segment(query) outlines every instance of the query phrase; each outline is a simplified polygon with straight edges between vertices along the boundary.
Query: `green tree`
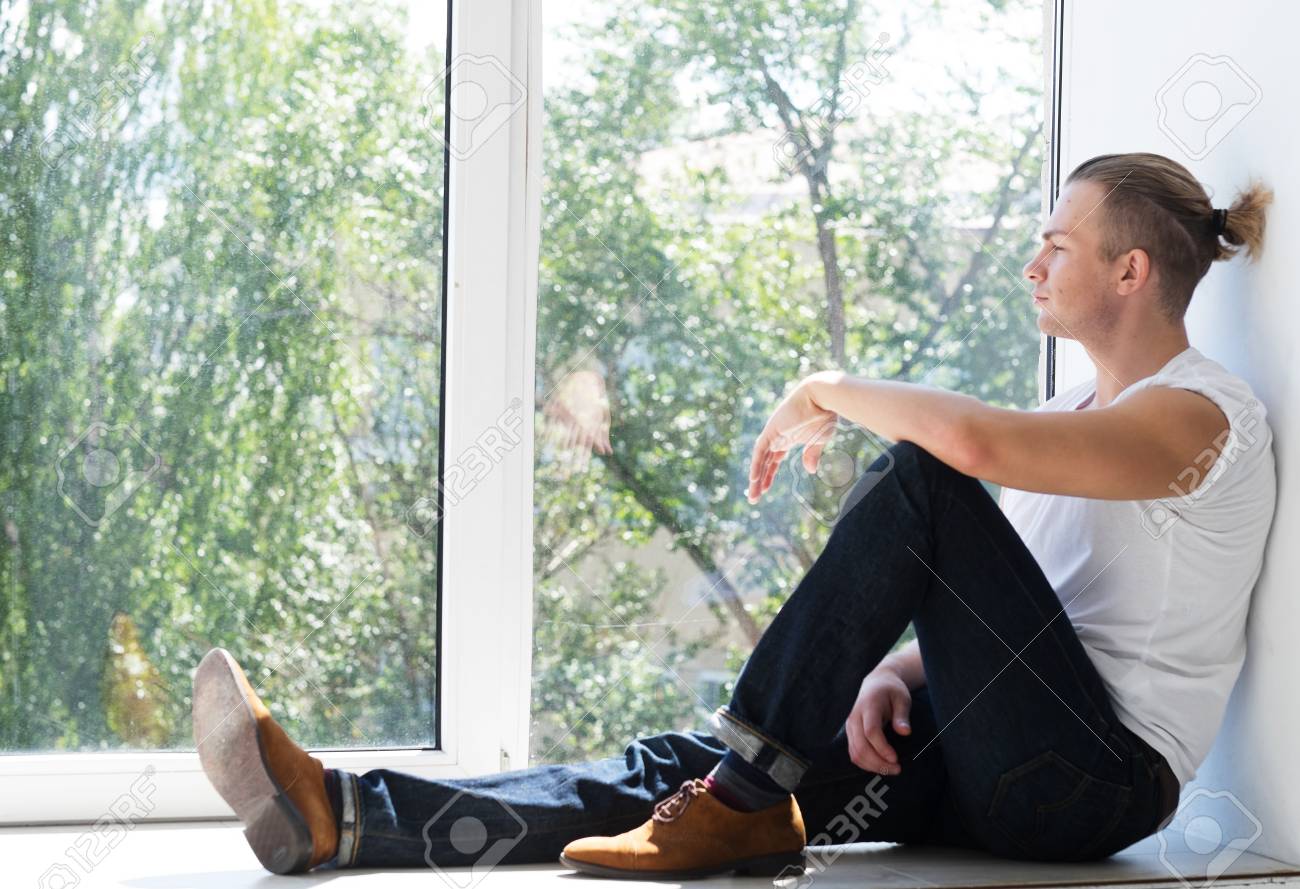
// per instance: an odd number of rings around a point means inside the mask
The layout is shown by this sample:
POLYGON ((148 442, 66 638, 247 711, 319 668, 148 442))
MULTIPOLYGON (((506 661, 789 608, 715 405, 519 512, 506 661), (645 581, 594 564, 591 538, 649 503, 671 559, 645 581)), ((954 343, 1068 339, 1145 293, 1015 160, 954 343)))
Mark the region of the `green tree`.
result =
POLYGON ((188 697, 192 668, 211 645, 231 647, 308 743, 430 743, 436 682, 433 542, 408 530, 403 513, 428 487, 436 465, 438 331, 442 150, 420 98, 441 57, 414 58, 404 47, 403 7, 258 3, 41 2, 5 8, 0 88, 5 114, 0 201, 5 249, 0 256, 0 428, 4 437, 0 489, 4 512, 0 742, 8 749, 101 748, 140 742, 120 729, 124 702, 102 699, 130 686, 104 675, 113 614, 127 615, 157 676, 155 724, 174 727, 165 744, 189 746, 188 697), (139 471, 157 463, 138 486, 110 472, 88 484, 86 468, 118 461, 139 471), (67 150, 51 156, 50 132, 67 150))
MULTIPOLYGON (((1026 253, 1040 209, 1034 174, 1044 151, 1034 85, 1012 83, 1007 91, 1025 102, 1018 129, 994 133, 979 111, 987 88, 958 73, 924 113, 847 113, 850 70, 876 50, 866 26, 879 12, 852 1, 613 4, 604 23, 577 28, 583 78, 548 91, 539 340, 554 345, 539 361, 540 403, 556 398, 569 374, 602 367, 611 424, 611 448, 578 477, 557 469, 554 451, 538 448, 538 620, 552 617, 547 593, 557 557, 574 573, 613 542, 649 547, 652 533, 663 533, 711 581, 719 630, 734 626, 746 641, 731 650, 734 669, 820 550, 841 489, 801 485, 798 468, 756 509, 743 500, 749 446, 786 385, 819 368, 837 366, 871 376, 940 383, 1004 405, 1029 406, 1036 395, 1037 334, 1022 301, 1007 301, 1012 282, 995 257, 1026 253), (802 183, 803 199, 784 201, 757 218, 727 220, 726 210, 741 203, 726 163, 693 162, 689 145, 706 147, 760 130, 795 148, 785 175, 802 183), (676 148, 681 169, 671 183, 648 181, 644 161, 653 151, 676 148), (951 190, 952 173, 972 165, 999 170, 991 189, 951 190), (683 83, 707 93, 708 115, 687 104, 683 83)), ((605 689, 585 717, 626 726, 642 692, 598 685, 622 671, 601 633, 592 632, 573 659, 536 657, 535 682, 605 689)), ((633 724, 641 731, 700 725, 701 701, 688 693, 668 715, 658 705, 633 724)), ((615 753, 626 737, 601 745, 572 734, 563 745, 534 743, 534 754, 556 759, 615 753)), ((850 435, 844 442, 860 471, 887 443, 850 435)), ((943 28, 945 3, 905 24, 899 47, 924 28, 943 28)), ((647 592, 627 623, 654 618, 656 597, 647 592)), ((982 20, 986 30, 1004 28, 1008 14, 999 4, 982 20)), ((611 577, 598 598, 623 600, 629 592, 611 577)), ((641 655, 663 672, 662 654, 641 655)), ((534 703, 556 699, 553 688, 534 703)))
MULTIPOLYGON (((436 705, 436 551, 426 520, 412 509, 432 491, 438 463, 443 178, 438 47, 412 51, 403 4, 93 0, 0 1, 0 738, 4 750, 189 746, 189 676, 208 646, 231 647, 295 733, 309 744, 431 744, 436 705)), ((550 761, 614 753, 636 732, 698 726, 710 703, 679 677, 695 654, 725 645, 734 670, 824 543, 838 492, 793 474, 757 509, 742 498, 750 444, 786 385, 819 367, 951 386, 1000 404, 1027 406, 1035 397, 1036 331, 996 257, 1027 255, 1039 211, 1038 84, 957 69, 921 113, 851 106, 850 85, 877 46, 877 8, 848 0, 618 3, 601 3, 577 36, 583 77, 547 89, 538 335, 533 756, 550 761), (709 159, 759 132, 795 151, 772 185, 791 196, 753 214, 734 162, 709 159), (659 612, 672 580, 637 557, 665 541, 692 564, 708 590, 679 628, 659 612), (585 460, 575 467, 564 427, 586 409, 611 422, 609 449, 580 438, 585 460), (1024 104, 1007 122, 984 111, 994 88, 1024 104), (992 171, 979 186, 951 187, 966 169, 992 171)), ((1036 51, 1026 1, 980 6, 981 33, 1024 31, 1025 52, 1036 51)), ((896 53, 969 6, 939 1, 908 13, 896 53)), ((859 465, 882 443, 844 438, 859 465)))

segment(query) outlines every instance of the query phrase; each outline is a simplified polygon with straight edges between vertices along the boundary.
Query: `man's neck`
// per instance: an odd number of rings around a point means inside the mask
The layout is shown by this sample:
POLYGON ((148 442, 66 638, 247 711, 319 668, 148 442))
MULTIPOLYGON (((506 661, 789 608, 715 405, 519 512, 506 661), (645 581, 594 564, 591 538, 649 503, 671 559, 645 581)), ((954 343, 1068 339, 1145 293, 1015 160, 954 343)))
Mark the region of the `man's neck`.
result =
POLYGON ((1085 350, 1096 367, 1096 396, 1088 408, 1101 408, 1107 406, 1128 386, 1157 372, 1171 359, 1190 347, 1185 328, 1181 324, 1174 328, 1169 328, 1159 331, 1146 331, 1140 336, 1125 337, 1120 341, 1097 345, 1085 345, 1085 350))

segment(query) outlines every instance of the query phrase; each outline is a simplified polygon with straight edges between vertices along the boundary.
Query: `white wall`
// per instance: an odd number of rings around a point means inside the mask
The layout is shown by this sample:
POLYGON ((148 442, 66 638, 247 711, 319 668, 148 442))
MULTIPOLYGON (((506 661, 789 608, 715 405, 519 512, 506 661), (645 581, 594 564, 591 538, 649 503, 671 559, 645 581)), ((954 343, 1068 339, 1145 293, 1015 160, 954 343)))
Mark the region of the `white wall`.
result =
MULTIPOLYGON (((1300 597, 1295 594, 1295 578, 1300 577, 1300 548, 1289 543, 1300 538, 1300 483, 1292 469, 1300 460, 1300 415, 1294 400, 1300 349, 1300 295, 1294 292, 1295 243, 1300 230, 1300 165, 1295 148, 1300 127, 1300 80, 1295 69, 1294 35, 1300 25, 1300 4, 1254 0, 1235 5, 1199 0, 1135 3, 1129 0, 1066 0, 1061 141, 1062 180, 1076 164, 1099 153, 1152 150, 1182 162, 1210 189, 1215 206, 1228 206, 1235 188, 1252 176, 1262 177, 1276 192, 1263 261, 1253 268, 1240 259, 1215 265, 1197 290, 1188 319, 1191 343, 1248 380, 1265 405, 1275 436, 1280 495, 1263 573, 1252 604, 1247 662, 1213 752, 1183 799, 1200 789, 1230 791, 1259 822, 1263 832, 1249 851, 1300 863, 1300 710, 1296 695, 1300 670, 1300 597), (1250 99, 1258 91, 1258 104, 1241 117, 1242 105, 1209 129, 1209 151, 1198 160, 1161 128, 1156 97, 1167 82, 1196 54, 1230 57, 1254 84, 1243 81, 1228 66, 1205 67, 1184 83, 1206 79, 1250 99)), ((1075 345, 1063 342, 1057 392, 1092 370, 1075 345)), ((1203 84, 1187 93, 1194 108, 1213 100, 1213 89, 1203 84)), ((1248 836, 1254 824, 1243 814, 1232 824, 1223 824, 1227 834, 1248 836)), ((1196 121, 1185 118, 1176 127, 1186 145, 1196 121)), ((1176 86, 1169 94, 1171 105, 1182 91, 1176 86)))

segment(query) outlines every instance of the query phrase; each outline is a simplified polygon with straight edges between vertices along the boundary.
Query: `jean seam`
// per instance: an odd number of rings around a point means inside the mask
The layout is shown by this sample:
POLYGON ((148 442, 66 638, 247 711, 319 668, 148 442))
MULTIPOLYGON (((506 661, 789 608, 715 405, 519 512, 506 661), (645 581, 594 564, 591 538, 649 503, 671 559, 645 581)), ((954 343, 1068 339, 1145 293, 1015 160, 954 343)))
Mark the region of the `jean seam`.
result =
POLYGON ((998 809, 1011 787, 1010 777, 1015 774, 1017 781, 1021 776, 1032 774, 1054 758, 1081 775, 1073 793, 1060 804, 1045 805, 1034 804, 1035 820, 1042 812, 1056 808, 1064 812, 1089 784, 1115 788, 1123 802, 1117 806, 1109 821, 1098 830, 1077 852, 1078 860, 1086 860, 1111 839, 1131 804, 1133 788, 1131 784, 1127 785, 1098 778, 1053 748, 1049 748, 1025 761, 1005 770, 999 777, 993 798, 990 802, 986 817, 1010 841, 1029 857, 1040 857, 1042 850, 1037 849, 1008 829, 999 816, 998 809))
POLYGON ((793 753, 784 745, 729 711, 725 705, 715 711, 712 718, 717 736, 728 749, 765 774, 775 783, 790 792, 796 787, 810 767, 810 761, 793 753), (776 755, 770 763, 759 765, 759 757, 765 749, 773 751, 776 755), (743 752, 727 740, 727 736, 734 736, 742 739, 742 745, 748 753, 743 752), (749 741, 758 741, 759 750, 754 750, 749 741))
POLYGON ((810 764, 807 759, 795 753, 785 746, 745 720, 737 716, 725 707, 719 708, 719 714, 755 735, 763 742, 773 747, 806 769, 810 764))
POLYGON ((347 864, 355 864, 361 853, 361 840, 365 835, 365 807, 361 805, 361 789, 355 775, 348 773, 348 777, 352 782, 352 814, 354 818, 352 822, 352 856, 347 864))

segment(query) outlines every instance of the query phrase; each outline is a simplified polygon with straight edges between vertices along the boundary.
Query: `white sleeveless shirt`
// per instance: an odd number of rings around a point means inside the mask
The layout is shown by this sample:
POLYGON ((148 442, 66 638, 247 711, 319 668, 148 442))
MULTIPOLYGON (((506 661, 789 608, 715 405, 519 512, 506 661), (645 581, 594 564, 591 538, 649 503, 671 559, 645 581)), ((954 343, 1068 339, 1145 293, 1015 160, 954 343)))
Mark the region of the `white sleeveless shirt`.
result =
MULTIPOLYGON (((1193 390, 1211 399, 1230 421, 1221 457, 1203 454, 1180 477, 1168 497, 1157 500, 1113 501, 1003 489, 1000 505, 1049 580, 1105 684, 1120 721, 1165 757, 1182 784, 1190 780, 1210 750, 1246 652, 1245 626, 1250 596, 1261 569, 1265 542, 1275 509, 1276 487, 1272 439, 1264 408, 1245 381, 1190 346, 1154 374, 1122 389, 1115 402, 1152 385, 1193 390)), ((1049 399, 1036 410, 1073 410, 1095 398, 1095 381, 1087 381, 1049 399)))

